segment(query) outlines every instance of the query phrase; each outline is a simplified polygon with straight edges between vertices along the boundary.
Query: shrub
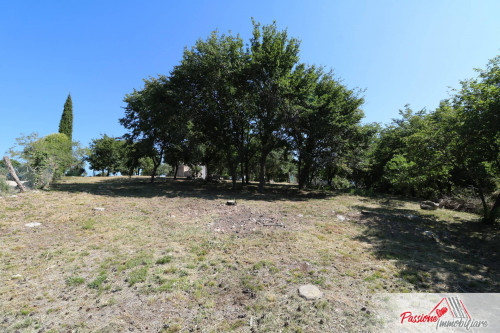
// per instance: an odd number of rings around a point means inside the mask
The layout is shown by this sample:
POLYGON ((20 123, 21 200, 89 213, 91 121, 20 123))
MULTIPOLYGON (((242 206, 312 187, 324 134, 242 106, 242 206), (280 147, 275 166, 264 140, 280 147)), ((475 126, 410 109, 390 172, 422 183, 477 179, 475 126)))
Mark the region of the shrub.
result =
POLYGON ((157 175, 160 176, 165 176, 169 175, 172 171, 172 168, 167 164, 162 164, 158 166, 157 171, 157 175))
POLYGON ((9 192, 10 190, 10 189, 9 185, 5 182, 5 178, 2 176, 0 176, 0 194, 5 194, 9 192))
POLYGON ((64 134, 58 133, 54 133, 39 139, 36 134, 17 139, 19 145, 23 148, 21 152, 12 152, 23 158, 26 162, 26 170, 22 175, 24 179, 31 183, 31 186, 37 188, 48 188, 51 182, 62 177, 66 171, 70 168, 75 160, 72 149, 72 144, 68 137, 64 134))

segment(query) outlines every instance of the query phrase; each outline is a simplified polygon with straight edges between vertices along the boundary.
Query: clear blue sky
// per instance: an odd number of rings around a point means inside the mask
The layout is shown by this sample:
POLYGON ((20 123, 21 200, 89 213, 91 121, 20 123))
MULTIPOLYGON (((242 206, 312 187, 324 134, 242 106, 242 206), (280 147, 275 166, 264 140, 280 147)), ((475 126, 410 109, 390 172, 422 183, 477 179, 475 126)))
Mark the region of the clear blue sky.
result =
POLYGON ((281 29, 288 28, 289 34, 301 40, 301 61, 331 68, 350 87, 366 88, 364 109, 366 116, 364 122, 388 123, 407 102, 415 109, 434 109, 441 99, 448 97, 449 87, 457 87, 459 80, 475 76, 473 68, 484 67, 488 60, 500 53, 500 1, 439 1, 144 1, 55 1, 4 1, 0 10, 0 153, 6 152, 20 135, 38 131, 41 136, 56 132, 66 97, 71 91, 74 114, 74 139, 85 145, 102 133, 117 136, 125 133, 117 121, 123 114, 123 96, 136 88, 141 88, 143 78, 167 73, 180 61, 184 46, 191 47, 197 39, 207 37, 212 30, 237 32, 247 41, 251 32, 251 16, 265 25, 275 20, 281 29))

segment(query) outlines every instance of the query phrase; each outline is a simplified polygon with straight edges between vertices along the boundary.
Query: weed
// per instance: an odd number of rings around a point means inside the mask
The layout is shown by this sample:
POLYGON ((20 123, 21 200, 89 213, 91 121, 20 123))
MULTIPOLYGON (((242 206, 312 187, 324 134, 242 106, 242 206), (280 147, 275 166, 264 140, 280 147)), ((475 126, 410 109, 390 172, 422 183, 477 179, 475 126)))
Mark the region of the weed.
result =
POLYGON ((20 315, 21 315, 25 316, 30 314, 30 313, 34 311, 34 309, 30 307, 26 306, 25 306, 19 311, 20 315))
POLYGON ((17 323, 12 327, 15 329, 19 329, 28 328, 33 322, 34 321, 30 318, 26 318, 24 321, 17 323))
POLYGON ((158 265, 162 265, 168 263, 170 263, 172 261, 173 257, 171 255, 167 255, 167 256, 162 257, 156 260, 156 264, 158 265))
POLYGON ((125 262, 124 262, 119 266, 118 270, 121 271, 137 267, 138 266, 143 265, 147 266, 152 264, 153 260, 151 255, 145 253, 141 253, 141 254, 134 258, 130 259, 125 262))
POLYGON ((253 292, 257 292, 258 291, 263 290, 263 288, 262 284, 259 283, 254 281, 256 279, 252 276, 250 275, 246 275, 242 277, 241 277, 240 281, 243 288, 249 290, 253 292))
POLYGON ((146 281, 147 274, 148 272, 148 268, 146 267, 143 267, 136 269, 131 272, 130 273, 128 279, 129 286, 132 286, 137 283, 144 282, 146 281))
POLYGON ((182 271, 179 271, 178 275, 181 277, 184 277, 189 275, 190 274, 186 271, 184 270, 180 270, 182 271))
POLYGON ((82 284, 86 281, 83 278, 75 276, 71 276, 73 277, 68 277, 66 280, 66 285, 71 286, 77 286, 82 284))
POLYGON ((107 276, 106 274, 102 272, 99 276, 87 285, 89 288, 94 289, 100 289, 103 283, 107 280, 107 276))
POLYGON ((175 274, 178 270, 178 268, 177 267, 172 265, 172 266, 167 267, 164 271, 165 274, 175 274))
POLYGON ((95 227, 96 222, 93 218, 89 218, 83 222, 81 226, 82 229, 85 230, 94 230, 94 225, 95 227))
POLYGON ((279 272, 279 269, 275 266, 273 262, 267 261, 262 260, 253 265, 253 269, 254 271, 258 271, 265 267, 266 268, 270 271, 268 272, 274 273, 272 274, 279 272))
POLYGON ((231 323, 230 330, 232 331, 238 329, 238 328, 246 326, 246 322, 242 320, 237 320, 237 321, 232 324, 231 323))

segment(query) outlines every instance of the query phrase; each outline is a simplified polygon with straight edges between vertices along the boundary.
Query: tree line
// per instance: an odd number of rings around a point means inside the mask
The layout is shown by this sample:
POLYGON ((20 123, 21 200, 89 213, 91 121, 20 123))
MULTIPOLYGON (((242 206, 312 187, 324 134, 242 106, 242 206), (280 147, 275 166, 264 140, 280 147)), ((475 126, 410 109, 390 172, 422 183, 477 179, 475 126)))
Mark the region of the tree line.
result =
POLYGON ((275 23, 263 26, 253 21, 253 34, 247 46, 239 36, 221 34, 214 32, 205 40, 198 40, 193 48, 185 50, 179 65, 175 66, 169 74, 147 79, 143 88, 125 96, 125 115, 119 121, 128 131, 124 138, 131 146, 137 157, 149 156, 154 166, 150 177, 153 182, 158 167, 164 162, 174 166, 179 164, 206 165, 209 176, 227 172, 236 187, 238 177, 245 184, 255 177, 259 180, 259 191, 262 191, 271 170, 275 173, 296 173, 300 189, 310 185, 317 175, 325 170, 330 173, 329 182, 334 178, 336 168, 347 160, 351 151, 348 147, 362 144, 365 128, 360 124, 363 114, 361 107, 363 100, 359 91, 348 88, 330 72, 326 72, 322 67, 299 63, 300 42, 296 39, 289 37, 286 30, 280 32, 275 23), (277 170, 276 166, 289 165, 288 170, 277 170))
POLYGON ((320 66, 300 63, 300 41, 277 29, 276 23, 264 26, 253 21, 252 37, 246 44, 239 35, 213 33, 184 52, 180 63, 167 74, 145 79, 143 87, 125 95, 124 115, 119 121, 128 132, 118 139, 106 135, 92 140, 88 152, 76 145, 71 149, 62 149, 71 138, 68 113, 61 118, 60 130, 64 138, 56 134, 41 139, 29 137, 19 144, 25 147, 21 154, 35 168, 51 170, 50 177, 54 179, 68 172, 81 173, 84 160, 103 175, 117 173, 150 175, 152 183, 158 174, 176 173, 178 165, 206 166, 208 177, 227 176, 235 189, 239 178, 244 186, 251 180, 258 180, 260 193, 270 179, 289 181, 295 176, 300 190, 318 184, 331 189, 359 188, 435 200, 464 193, 480 198, 484 223, 493 223, 500 214, 500 68, 500 56, 491 59, 483 70, 479 69, 477 77, 459 82, 460 86, 434 110, 413 111, 408 105, 401 111, 399 117, 386 126, 375 123, 362 125, 364 101, 361 90, 349 88, 331 72, 320 66), (66 152, 58 160, 56 152, 66 152))
POLYGON ((492 59, 484 70, 478 70, 478 77, 460 82, 460 87, 434 111, 413 111, 408 105, 400 113, 400 118, 385 126, 378 124, 361 124, 363 99, 359 90, 348 88, 330 72, 326 72, 323 67, 299 63, 300 41, 288 36, 286 30, 279 31, 275 23, 264 27, 253 21, 253 35, 246 46, 239 36, 220 34, 214 31, 206 40, 198 40, 192 48, 185 50, 181 62, 168 74, 144 80, 144 87, 125 96, 125 115, 119 121, 129 132, 123 136, 125 149, 129 149, 127 165, 133 169, 141 158, 147 157, 152 165, 149 173, 153 182, 158 167, 164 162, 174 166, 181 163, 207 166, 209 175, 226 172, 232 179, 234 188, 239 177, 244 185, 251 179, 258 179, 261 192, 271 172, 278 177, 291 173, 296 175, 300 190, 320 181, 333 188, 355 187, 436 200, 445 195, 452 196, 467 189, 480 198, 486 223, 492 223, 499 214, 500 207, 499 184, 500 165, 499 56, 492 59))
POLYGON ((478 70, 478 77, 460 82, 460 87, 434 111, 413 111, 408 105, 400 113, 400 117, 384 127, 379 124, 360 124, 363 117, 361 91, 348 88, 330 72, 319 66, 302 64, 299 60, 300 42, 288 36, 286 31, 279 31, 275 23, 264 27, 253 21, 253 34, 247 46, 239 36, 212 33, 206 40, 198 40, 193 48, 185 50, 181 61, 169 74, 146 79, 143 88, 125 96, 125 115, 119 121, 128 131, 124 138, 136 158, 148 156, 152 164, 151 181, 162 162, 175 166, 180 163, 207 166, 210 174, 221 174, 225 170, 232 180, 234 188, 239 177, 244 184, 256 177, 261 192, 271 172, 277 177, 292 173, 296 175, 300 190, 319 180, 332 188, 355 187, 436 200, 444 196, 452 196, 468 191, 480 198, 486 223, 492 223, 499 214, 500 207, 499 184, 500 164, 499 57, 490 60, 485 70, 478 70))
POLYGON ((500 55, 489 61, 485 69, 477 69, 478 74, 476 78, 461 81, 459 89, 454 90, 451 97, 442 101, 437 109, 432 111, 423 110, 416 112, 407 107, 400 112, 400 117, 384 128, 379 130, 365 154, 364 170, 361 170, 366 187, 374 188, 381 192, 388 192, 435 200, 444 196, 455 196, 466 191, 471 195, 479 197, 482 207, 484 223, 492 224, 500 215, 500 55))

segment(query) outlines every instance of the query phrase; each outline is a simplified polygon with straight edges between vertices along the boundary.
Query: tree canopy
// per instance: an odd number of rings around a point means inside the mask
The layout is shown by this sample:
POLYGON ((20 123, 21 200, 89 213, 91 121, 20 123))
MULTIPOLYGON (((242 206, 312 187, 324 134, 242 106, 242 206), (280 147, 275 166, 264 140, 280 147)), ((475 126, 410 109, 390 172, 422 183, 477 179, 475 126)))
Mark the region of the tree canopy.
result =
POLYGON ((71 143, 72 140, 73 124, 73 109, 71 95, 69 94, 64 105, 63 111, 59 125, 59 133, 65 134, 69 139, 71 143))
POLYGON ((300 190, 321 183, 333 189, 350 187, 375 189, 379 191, 435 200, 469 188, 479 196, 482 203, 485 222, 492 223, 499 215, 500 199, 498 195, 500 167, 499 57, 492 59, 484 70, 478 70, 478 78, 461 81, 461 88, 453 92, 453 96, 442 101, 436 110, 413 111, 407 104, 400 112, 400 117, 384 127, 379 124, 362 124, 364 99, 362 90, 348 87, 337 77, 320 66, 300 64, 300 41, 288 35, 287 30, 279 30, 275 22, 266 26, 253 21, 252 35, 247 43, 238 35, 213 32, 205 39, 198 40, 193 47, 185 49, 181 61, 169 74, 146 79, 143 88, 125 96, 125 115, 119 122, 129 131, 124 137, 133 148, 127 165, 134 165, 142 158, 152 159, 151 182, 162 162, 170 164, 175 170, 181 162, 195 168, 200 164, 206 165, 209 176, 229 176, 235 189, 239 177, 244 185, 251 179, 259 181, 258 191, 263 192, 266 181, 297 177, 300 190))

